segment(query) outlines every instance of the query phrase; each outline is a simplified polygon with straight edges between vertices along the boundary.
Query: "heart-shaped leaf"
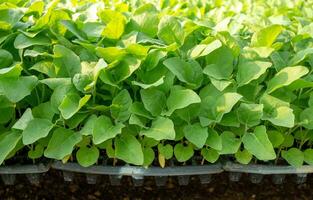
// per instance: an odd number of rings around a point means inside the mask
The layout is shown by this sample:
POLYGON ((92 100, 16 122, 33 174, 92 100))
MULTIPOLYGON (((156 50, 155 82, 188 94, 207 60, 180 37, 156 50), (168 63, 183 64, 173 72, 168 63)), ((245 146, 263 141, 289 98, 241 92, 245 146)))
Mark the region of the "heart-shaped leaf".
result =
POLYGON ((259 126, 254 129, 254 133, 248 133, 250 132, 245 133, 242 139, 245 149, 247 150, 258 159, 267 161, 268 160, 272 160, 276 158, 276 155, 272 145, 267 135, 265 126, 259 126))

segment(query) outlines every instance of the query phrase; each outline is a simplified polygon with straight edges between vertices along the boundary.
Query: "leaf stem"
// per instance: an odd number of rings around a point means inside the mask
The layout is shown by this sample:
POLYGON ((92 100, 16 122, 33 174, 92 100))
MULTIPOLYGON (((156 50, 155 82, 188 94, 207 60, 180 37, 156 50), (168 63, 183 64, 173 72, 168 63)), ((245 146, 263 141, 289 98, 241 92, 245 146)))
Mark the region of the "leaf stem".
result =
POLYGON ((35 88, 36 98, 37 100, 37 104, 38 106, 41 102, 38 92, 38 90, 39 89, 35 88))
POLYGON ((95 84, 92 91, 93 104, 97 103, 96 102, 96 97, 97 93, 96 88, 96 84, 95 84))
POLYGON ((45 100, 45 85, 42 84, 43 87, 42 88, 41 101, 42 104, 45 100))

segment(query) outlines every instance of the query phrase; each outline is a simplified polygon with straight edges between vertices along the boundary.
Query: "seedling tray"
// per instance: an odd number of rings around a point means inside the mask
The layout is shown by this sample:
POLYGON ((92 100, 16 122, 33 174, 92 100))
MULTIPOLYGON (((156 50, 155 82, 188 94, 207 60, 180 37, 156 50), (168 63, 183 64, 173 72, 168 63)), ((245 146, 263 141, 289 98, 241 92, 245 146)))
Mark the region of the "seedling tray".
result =
POLYGON ((151 167, 147 168, 127 165, 123 166, 102 166, 98 165, 85 168, 75 163, 71 163, 63 164, 60 162, 54 162, 51 167, 54 169, 61 170, 63 171, 64 179, 66 181, 72 181, 75 172, 80 173, 86 174, 87 182, 91 184, 96 183, 97 177, 100 175, 109 175, 110 180, 112 185, 119 185, 121 180, 122 176, 132 176, 134 185, 142 185, 145 176, 150 176, 155 177, 156 184, 159 186, 165 185, 168 176, 177 176, 180 185, 187 185, 189 182, 189 176, 199 176, 201 183, 209 183, 213 174, 223 173, 222 165, 220 163, 211 165, 191 166, 177 166, 161 168, 159 167, 151 167))
POLYGON ((0 169, 0 174, 3 181, 6 185, 14 185, 16 177, 16 175, 25 175, 29 181, 33 184, 39 184, 40 180, 40 175, 48 171, 50 167, 47 165, 41 164, 37 164, 35 165, 21 165, 5 166, 1 166, 0 169))
POLYGON ((284 182, 286 175, 291 175, 294 177, 294 181, 299 184, 306 182, 307 175, 313 172, 313 166, 305 165, 301 167, 297 168, 290 166, 269 165, 253 164, 246 165, 230 162, 220 163, 209 165, 179 166, 171 166, 163 168, 159 167, 151 167, 147 168, 136 166, 131 166, 127 165, 123 166, 115 166, 97 165, 89 167, 83 167, 76 163, 68 163, 64 164, 58 161, 48 165, 41 164, 31 165, 24 165, 4 166, 0 167, 0 175, 3 181, 7 185, 14 185, 15 181, 17 175, 25 175, 32 184, 40 184, 40 175, 47 172, 51 169, 62 171, 64 180, 69 182, 72 181, 76 173, 85 174, 86 176, 87 183, 91 184, 95 184, 100 176, 108 176, 110 180, 111 185, 120 185, 123 176, 131 176, 134 186, 142 186, 144 181, 144 177, 154 177, 157 186, 163 186, 166 184, 168 177, 177 177, 179 185, 188 185, 191 176, 198 176, 201 184, 210 183, 213 175, 228 171, 230 181, 236 182, 241 180, 242 174, 248 174, 251 182, 257 184, 262 182, 264 176, 270 175, 274 184, 281 184, 284 182))
POLYGON ((268 165, 251 164, 247 165, 239 164, 231 162, 226 162, 223 166, 224 171, 229 172, 229 177, 231 181, 239 181, 242 174, 243 173, 249 173, 251 182, 256 183, 260 183, 265 175, 272 175, 272 179, 273 183, 277 184, 281 184, 285 180, 285 176, 288 175, 295 175, 295 181, 299 184, 306 182, 306 178, 309 173, 313 173, 313 166, 305 165, 298 168, 297 168, 290 166, 268 165))

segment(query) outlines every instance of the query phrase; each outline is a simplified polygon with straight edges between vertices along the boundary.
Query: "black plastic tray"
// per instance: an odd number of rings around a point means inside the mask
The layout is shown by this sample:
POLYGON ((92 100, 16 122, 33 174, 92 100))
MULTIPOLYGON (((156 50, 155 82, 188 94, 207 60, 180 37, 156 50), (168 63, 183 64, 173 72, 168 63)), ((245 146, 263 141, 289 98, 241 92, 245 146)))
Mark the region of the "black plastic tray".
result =
POLYGON ((250 174, 250 178, 251 182, 256 183, 260 183, 262 180, 264 175, 272 175, 272 181, 276 184, 281 184, 285 180, 285 176, 288 175, 296 175, 295 178, 296 182, 300 184, 301 183, 305 182, 308 174, 313 173, 313 166, 307 165, 302 166, 298 168, 297 168, 290 166, 268 165, 264 165, 252 164, 246 165, 229 162, 226 162, 223 166, 224 171, 229 172, 229 177, 231 181, 239 181, 242 174, 242 173, 246 173, 250 174))
POLYGON ((41 174, 53 169, 62 171, 65 181, 72 181, 76 173, 81 173, 86 175, 87 182, 90 184, 94 184, 97 182, 97 178, 104 175, 108 176, 112 185, 119 185, 123 176, 131 176, 135 186, 142 186, 145 176, 154 177, 157 186, 162 186, 166 184, 168 177, 173 176, 177 177, 179 185, 188 185, 190 176, 198 176, 202 184, 211 182, 212 175, 227 172, 231 181, 239 181, 243 173, 248 174, 252 183, 260 183, 265 175, 271 175, 272 181, 276 184, 281 184, 284 182, 286 175, 293 175, 296 183, 300 184, 305 182, 308 174, 313 173, 313 166, 305 165, 301 167, 297 168, 290 166, 268 165, 251 164, 246 165, 230 162, 220 163, 209 165, 174 166, 164 167, 166 168, 154 167, 147 168, 136 166, 131 166, 127 165, 123 166, 115 166, 97 165, 89 167, 83 167, 76 163, 64 163, 57 161, 49 165, 40 164, 36 165, 27 165, 5 166, 0 167, 0 175, 5 184, 9 185, 13 185, 17 175, 22 174, 26 175, 30 182, 34 184, 39 184, 41 174))
POLYGON ((66 181, 72 181, 75 172, 78 173, 82 173, 86 174, 87 182, 93 185, 97 180, 97 176, 102 175, 109 175, 110 179, 112 185, 119 185, 122 176, 131 176, 133 179, 133 183, 138 186, 142 184, 144 177, 149 176, 155 177, 156 184, 160 186, 165 184, 168 176, 177 176, 180 185, 187 185, 189 182, 189 177, 198 175, 202 183, 209 183, 211 180, 211 174, 217 174, 223 172, 222 166, 220 163, 211 165, 193 166, 178 166, 161 168, 159 167, 151 167, 147 168, 135 166, 102 166, 98 165, 85 168, 76 163, 71 163, 63 164, 60 162, 54 162, 51 167, 54 169, 61 170, 63 171, 64 179, 66 181))
POLYGON ((51 168, 47 165, 42 164, 38 164, 36 165, 21 165, 5 166, 1 166, 0 169, 0 174, 3 181, 6 185, 14 185, 15 179, 16 179, 16 175, 21 175, 21 174, 25 175, 32 184, 39 184, 40 180, 40 175, 48 171, 51 168))

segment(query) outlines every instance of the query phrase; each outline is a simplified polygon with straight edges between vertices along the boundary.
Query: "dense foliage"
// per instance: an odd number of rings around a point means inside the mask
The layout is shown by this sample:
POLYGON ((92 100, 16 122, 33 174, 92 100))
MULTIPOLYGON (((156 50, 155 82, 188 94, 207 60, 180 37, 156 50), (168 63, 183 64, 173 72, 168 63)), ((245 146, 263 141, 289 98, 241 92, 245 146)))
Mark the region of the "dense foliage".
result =
POLYGON ((82 1, 0 0, 0 164, 18 154, 34 161, 45 157, 53 160, 76 161, 83 166, 88 166, 110 159, 136 165, 148 166, 157 163, 163 168, 171 157, 183 163, 194 157, 201 157, 203 162, 216 163, 221 157, 245 164, 266 162, 279 164, 286 162, 296 167, 306 164, 313 164, 313 71, 313 4, 303 0, 288 1, 280 0, 269 1, 235 0, 195 0, 191 1, 165 0, 149 3, 142 1, 98 1, 86 0, 82 1))

